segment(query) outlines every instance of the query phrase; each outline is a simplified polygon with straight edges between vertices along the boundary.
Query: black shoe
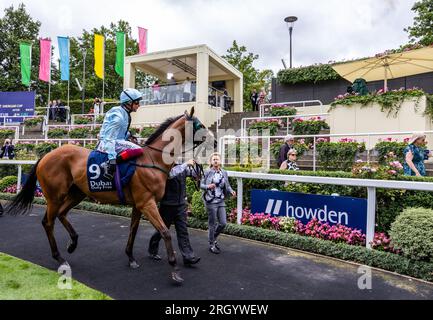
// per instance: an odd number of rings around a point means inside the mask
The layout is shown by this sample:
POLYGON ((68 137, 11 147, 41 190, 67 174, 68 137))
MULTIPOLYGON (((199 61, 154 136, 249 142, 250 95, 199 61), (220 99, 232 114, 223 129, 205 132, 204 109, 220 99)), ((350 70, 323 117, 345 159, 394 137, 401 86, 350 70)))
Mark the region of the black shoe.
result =
POLYGON ((149 254, 149 258, 156 261, 160 261, 162 259, 161 256, 160 256, 157 254, 149 254))
POLYGON ((209 247, 209 251, 215 254, 219 254, 220 252, 220 250, 214 245, 213 245, 209 247))
POLYGON ((184 259, 183 261, 185 266, 190 266, 196 264, 200 261, 200 257, 195 257, 191 259, 184 259))
POLYGON ((218 243, 216 240, 214 243, 214 246, 219 250, 220 250, 220 246, 219 248, 218 243))

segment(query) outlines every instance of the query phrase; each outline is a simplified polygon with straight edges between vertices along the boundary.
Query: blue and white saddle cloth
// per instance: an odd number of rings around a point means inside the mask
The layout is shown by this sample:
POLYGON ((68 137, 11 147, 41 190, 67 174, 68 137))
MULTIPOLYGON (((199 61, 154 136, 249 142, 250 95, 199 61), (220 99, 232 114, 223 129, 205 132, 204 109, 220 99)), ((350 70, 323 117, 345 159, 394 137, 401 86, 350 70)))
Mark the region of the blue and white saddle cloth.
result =
MULTIPOLYGON (((92 192, 108 192, 117 190, 115 181, 106 179, 104 175, 107 169, 108 154, 97 151, 92 151, 89 156, 87 163, 87 174, 89 190, 92 192)), ((130 161, 117 165, 116 171, 119 172, 120 183, 122 187, 123 187, 129 183, 134 173, 136 168, 135 164, 135 160, 130 160, 130 161)))

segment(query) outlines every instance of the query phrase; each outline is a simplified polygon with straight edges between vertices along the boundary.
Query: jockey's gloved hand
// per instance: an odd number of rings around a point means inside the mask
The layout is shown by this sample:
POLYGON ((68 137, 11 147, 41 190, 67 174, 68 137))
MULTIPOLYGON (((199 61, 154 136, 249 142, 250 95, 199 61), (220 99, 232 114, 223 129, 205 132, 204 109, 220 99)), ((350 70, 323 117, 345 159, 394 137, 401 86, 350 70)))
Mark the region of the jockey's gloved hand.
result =
POLYGON ((104 177, 109 180, 112 180, 114 176, 114 174, 116 170, 116 160, 114 159, 107 161, 107 169, 105 173, 104 172, 104 177))

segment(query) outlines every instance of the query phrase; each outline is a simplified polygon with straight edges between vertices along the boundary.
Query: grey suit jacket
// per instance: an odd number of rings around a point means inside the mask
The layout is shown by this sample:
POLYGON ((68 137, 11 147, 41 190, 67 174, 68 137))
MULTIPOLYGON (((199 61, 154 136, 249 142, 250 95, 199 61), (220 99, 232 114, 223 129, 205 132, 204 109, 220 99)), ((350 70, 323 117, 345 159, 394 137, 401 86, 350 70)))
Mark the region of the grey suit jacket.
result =
MULTIPOLYGON (((213 183, 212 182, 213 178, 216 172, 213 168, 210 168, 205 171, 204 175, 201 180, 201 184, 200 185, 201 189, 207 191, 208 189, 208 185, 213 183)), ((229 180, 228 174, 227 173, 224 169, 220 169, 220 170, 223 175, 225 182, 225 198, 229 195, 234 191, 231 186, 229 180)))

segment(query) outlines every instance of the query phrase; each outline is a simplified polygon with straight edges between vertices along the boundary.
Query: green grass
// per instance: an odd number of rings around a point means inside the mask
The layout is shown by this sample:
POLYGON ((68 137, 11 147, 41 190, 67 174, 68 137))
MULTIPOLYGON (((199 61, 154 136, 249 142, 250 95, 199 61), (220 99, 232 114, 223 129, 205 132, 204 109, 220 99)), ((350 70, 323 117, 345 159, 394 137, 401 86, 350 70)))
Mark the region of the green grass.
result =
POLYGON ((112 300, 109 296, 88 287, 72 279, 72 289, 60 290, 57 285, 61 275, 57 273, 23 260, 1 253, 0 254, 0 301, 3 300, 112 300))

